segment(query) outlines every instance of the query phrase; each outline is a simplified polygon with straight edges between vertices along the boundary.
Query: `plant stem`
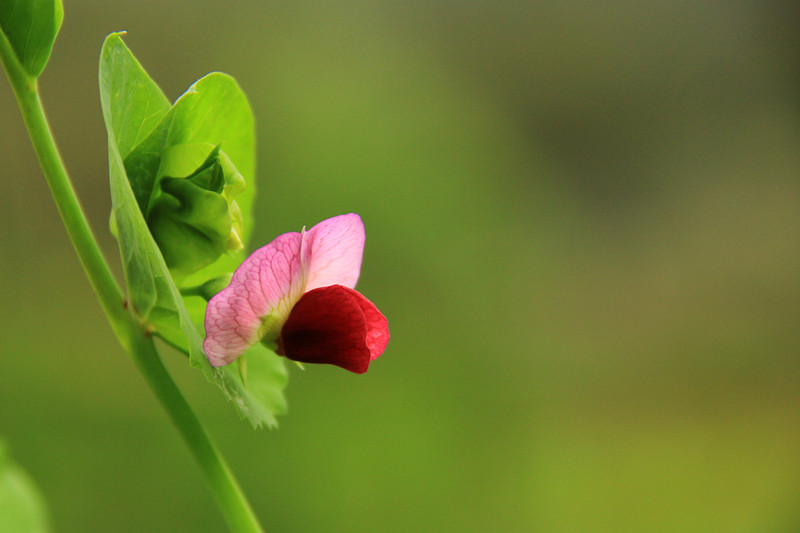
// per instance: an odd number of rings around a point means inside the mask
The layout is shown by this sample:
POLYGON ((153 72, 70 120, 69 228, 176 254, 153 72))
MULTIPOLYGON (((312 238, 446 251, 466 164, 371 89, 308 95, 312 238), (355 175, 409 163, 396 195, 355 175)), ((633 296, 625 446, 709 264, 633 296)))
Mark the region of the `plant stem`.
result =
POLYGON ((162 404, 189 447, 202 471, 231 531, 246 533, 263 533, 258 520, 230 470, 186 400, 169 375, 158 354, 151 338, 140 333, 134 337, 136 342, 131 353, 135 363, 162 404))
POLYGON ((120 343, 141 372, 187 444, 203 474, 231 531, 238 533, 264 533, 260 525, 238 484, 197 417, 163 365, 146 326, 126 308, 123 294, 101 252, 76 195, 58 151, 39 96, 37 82, 22 68, 5 36, 0 31, 0 57, 5 67, 31 140, 45 177, 67 232, 93 288, 120 343))
POLYGON ((84 269, 117 336, 122 323, 129 317, 124 307, 124 297, 99 248, 67 174, 42 107, 36 79, 29 76, 19 63, 5 36, 0 31, 0 54, 6 69, 33 146, 54 200, 70 239, 84 269))

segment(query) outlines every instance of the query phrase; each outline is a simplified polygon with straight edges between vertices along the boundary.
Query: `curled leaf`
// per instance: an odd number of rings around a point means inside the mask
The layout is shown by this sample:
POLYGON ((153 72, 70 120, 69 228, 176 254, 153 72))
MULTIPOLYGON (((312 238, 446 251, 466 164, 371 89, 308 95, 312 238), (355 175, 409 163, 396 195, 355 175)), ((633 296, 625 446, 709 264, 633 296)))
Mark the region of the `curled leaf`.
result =
POLYGON ((243 179, 230 160, 218 147, 214 147, 201 164, 189 175, 181 176, 187 164, 191 162, 203 145, 188 144, 169 147, 162 156, 162 165, 155 189, 147 215, 147 222, 170 270, 176 275, 182 277, 189 275, 216 261, 226 250, 241 250, 242 217, 240 210, 234 199, 245 187, 243 179))

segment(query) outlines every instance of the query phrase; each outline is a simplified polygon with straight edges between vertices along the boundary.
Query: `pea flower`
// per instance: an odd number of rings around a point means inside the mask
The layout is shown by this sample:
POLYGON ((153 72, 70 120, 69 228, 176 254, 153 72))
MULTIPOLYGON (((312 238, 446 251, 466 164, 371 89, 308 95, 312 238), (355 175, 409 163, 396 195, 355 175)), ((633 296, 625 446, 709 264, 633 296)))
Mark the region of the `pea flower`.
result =
POLYGON ((307 231, 286 233, 256 251, 239 266, 227 287, 210 299, 206 310, 204 350, 211 364, 218 367, 232 363, 250 347, 261 341, 274 349, 278 354, 302 363, 329 363, 357 373, 366 373, 370 363, 384 351, 389 339, 388 322, 375 305, 354 289, 360 273, 365 237, 364 226, 358 214, 346 214, 324 220, 307 231))

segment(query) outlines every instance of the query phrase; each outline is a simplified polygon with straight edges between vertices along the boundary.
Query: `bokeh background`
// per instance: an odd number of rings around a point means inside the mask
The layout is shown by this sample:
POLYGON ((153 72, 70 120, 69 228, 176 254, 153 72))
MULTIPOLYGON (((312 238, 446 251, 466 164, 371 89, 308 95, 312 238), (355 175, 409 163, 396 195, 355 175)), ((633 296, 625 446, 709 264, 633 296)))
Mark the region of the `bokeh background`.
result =
MULTIPOLYGON (((277 431, 254 431, 182 357, 165 349, 168 365, 236 472, 267 530, 286 532, 591 532, 795 532, 800 528, 800 9, 792 2, 404 2, 116 1, 65 0, 65 22, 41 84, 45 105, 78 192, 110 260, 119 261, 110 233, 106 149, 96 78, 99 48, 107 32, 127 29, 126 42, 171 99, 211 69, 234 74, 250 98, 257 119, 259 196, 254 246, 338 213, 360 212, 369 237, 359 288, 388 315, 393 338, 387 351, 363 377, 328 367, 291 368, 288 414, 277 431)), ((57 532, 224 531, 224 523, 182 441, 113 336, 65 235, 26 136, 6 79, 0 80, 0 432, 11 454, 39 484, 57 532)))

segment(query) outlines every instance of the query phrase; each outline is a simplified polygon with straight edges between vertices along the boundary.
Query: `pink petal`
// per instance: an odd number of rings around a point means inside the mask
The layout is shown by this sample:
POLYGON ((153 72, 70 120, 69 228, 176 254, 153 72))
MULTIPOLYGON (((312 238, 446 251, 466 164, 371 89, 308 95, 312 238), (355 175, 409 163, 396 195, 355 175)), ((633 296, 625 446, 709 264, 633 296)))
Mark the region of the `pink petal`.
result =
POLYGON ((333 285, 309 291, 298 301, 281 331, 280 353, 293 360, 308 363, 326 363, 336 365, 356 373, 366 373, 370 363, 382 353, 389 340, 388 322, 372 303, 355 290, 339 285, 333 285))
POLYGON ((241 264, 234 274, 229 285, 209 301, 205 317, 206 338, 204 342, 204 350, 212 365, 221 366, 231 363, 247 349, 257 343, 270 332, 263 330, 266 316, 273 315, 272 324, 279 326, 288 318, 292 308, 304 293, 305 279, 301 256, 302 235, 294 232, 281 235, 267 245, 257 250, 241 264))
POLYGON ((354 289, 359 276, 365 240, 365 232, 363 223, 359 215, 353 213, 330 218, 319 223, 303 234, 303 261, 307 273, 306 292, 317 288, 337 284, 354 289))

